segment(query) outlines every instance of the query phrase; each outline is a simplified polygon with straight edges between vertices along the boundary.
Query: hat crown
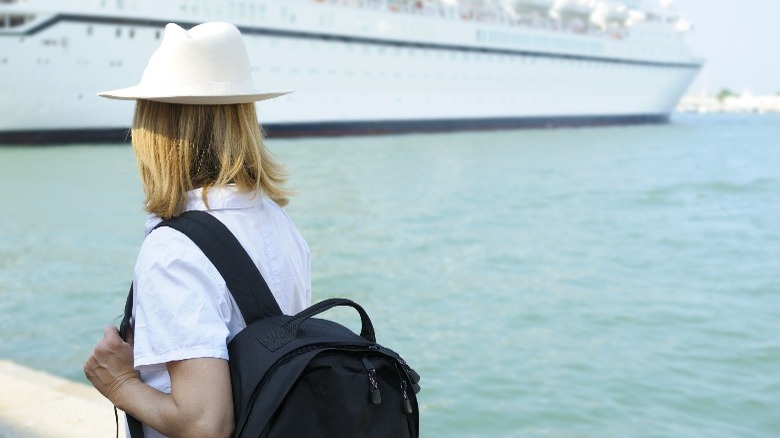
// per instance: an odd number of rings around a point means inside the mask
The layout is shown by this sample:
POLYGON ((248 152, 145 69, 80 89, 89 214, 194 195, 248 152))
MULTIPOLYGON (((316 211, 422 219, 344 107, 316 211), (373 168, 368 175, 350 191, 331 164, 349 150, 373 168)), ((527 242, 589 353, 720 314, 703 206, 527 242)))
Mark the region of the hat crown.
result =
POLYGON ((175 24, 167 24, 164 38, 160 47, 152 56, 144 73, 141 83, 161 87, 169 87, 179 83, 213 83, 216 89, 225 88, 218 85, 228 86, 232 83, 251 81, 251 67, 246 49, 240 33, 236 27, 230 24, 217 22, 198 25, 187 31, 175 24))

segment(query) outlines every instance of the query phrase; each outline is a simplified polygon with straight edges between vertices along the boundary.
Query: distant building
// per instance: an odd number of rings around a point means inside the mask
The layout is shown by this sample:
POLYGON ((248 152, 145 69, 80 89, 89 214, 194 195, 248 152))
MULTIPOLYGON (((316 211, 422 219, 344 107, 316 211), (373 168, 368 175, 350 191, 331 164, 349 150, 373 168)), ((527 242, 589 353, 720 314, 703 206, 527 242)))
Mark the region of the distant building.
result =
POLYGON ((748 113, 767 113, 780 112, 780 95, 756 96, 752 95, 749 91, 746 91, 737 96, 730 96, 720 99, 715 96, 701 95, 689 95, 683 97, 677 107, 677 111, 682 112, 696 112, 700 113, 721 112, 748 113))

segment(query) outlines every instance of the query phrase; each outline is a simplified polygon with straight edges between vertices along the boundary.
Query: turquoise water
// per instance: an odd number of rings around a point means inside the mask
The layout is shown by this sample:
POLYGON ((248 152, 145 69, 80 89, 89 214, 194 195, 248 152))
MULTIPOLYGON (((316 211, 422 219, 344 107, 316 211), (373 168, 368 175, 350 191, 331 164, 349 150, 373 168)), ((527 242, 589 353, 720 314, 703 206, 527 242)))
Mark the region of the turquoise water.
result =
MULTIPOLYGON (((401 352, 423 376, 421 427, 427 437, 768 437, 780 434, 780 116, 680 116, 665 126, 626 127, 269 141, 272 149, 290 166, 293 186, 300 192, 288 209, 313 248, 314 297, 345 296, 361 301, 374 319, 379 340, 401 352)), ((119 316, 143 230, 142 196, 131 151, 127 145, 41 148, 0 148, 0 190, 3 194, 0 257, 0 357, 83 382, 80 366, 107 324, 119 316)), ((341 310, 334 317, 356 327, 356 318, 341 310)))

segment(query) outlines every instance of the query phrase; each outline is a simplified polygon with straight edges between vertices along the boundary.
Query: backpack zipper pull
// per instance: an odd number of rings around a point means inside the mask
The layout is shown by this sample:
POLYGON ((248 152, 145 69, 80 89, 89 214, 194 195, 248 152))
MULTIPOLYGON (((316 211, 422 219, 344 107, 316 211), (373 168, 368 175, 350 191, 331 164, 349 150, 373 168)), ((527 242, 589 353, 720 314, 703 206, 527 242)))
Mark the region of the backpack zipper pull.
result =
POLYGON ((369 382, 371 386, 370 392, 371 400, 372 404, 377 405, 381 404, 381 395, 380 391, 378 387, 377 374, 376 370, 366 357, 363 357, 361 360, 363 365, 368 372, 369 382))
POLYGON ((399 357, 398 361, 408 373, 412 383, 418 383, 421 379, 418 373, 413 370, 403 359, 399 357))
POLYGON ((411 368, 400 356, 397 360, 402 366, 402 367, 406 372, 410 379, 412 383, 413 390, 415 394, 419 393, 421 389, 419 383, 420 379, 420 375, 411 368))
POLYGON ((403 401, 403 406, 404 412, 408 415, 412 414, 413 410, 411 402, 408 396, 407 389, 407 384, 405 379, 401 379, 401 386, 403 401))

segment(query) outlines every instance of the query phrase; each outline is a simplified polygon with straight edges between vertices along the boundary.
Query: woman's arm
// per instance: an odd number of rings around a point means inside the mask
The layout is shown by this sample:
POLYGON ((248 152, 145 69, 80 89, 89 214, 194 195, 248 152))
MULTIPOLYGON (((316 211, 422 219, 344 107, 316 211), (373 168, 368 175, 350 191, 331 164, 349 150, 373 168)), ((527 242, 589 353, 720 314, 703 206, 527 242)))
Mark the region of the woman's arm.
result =
POLYGON ((120 338, 116 327, 110 326, 105 329, 104 336, 86 363, 84 369, 86 376, 99 391, 119 408, 168 437, 230 437, 233 431, 233 406, 228 362, 222 359, 210 358, 191 359, 168 363, 167 366, 171 381, 171 394, 163 393, 141 382, 133 368, 133 358, 132 347, 120 338))

